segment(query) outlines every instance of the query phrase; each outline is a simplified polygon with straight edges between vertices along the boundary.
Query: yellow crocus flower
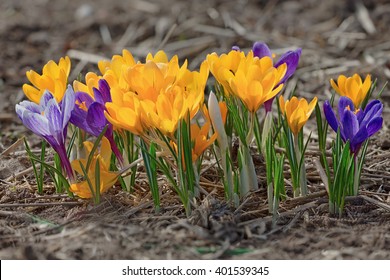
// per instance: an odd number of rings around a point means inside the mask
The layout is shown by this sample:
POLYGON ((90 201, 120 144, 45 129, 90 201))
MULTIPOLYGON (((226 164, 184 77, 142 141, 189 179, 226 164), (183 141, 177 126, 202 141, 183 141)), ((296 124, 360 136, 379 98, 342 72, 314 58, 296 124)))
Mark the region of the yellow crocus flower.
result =
POLYGON ((250 112, 256 112, 264 102, 272 98, 280 92, 283 86, 280 82, 286 73, 287 69, 287 65, 283 64, 276 68, 273 66, 273 62, 271 58, 266 56, 261 58, 254 57, 252 50, 245 57, 244 53, 233 50, 226 54, 224 54, 219 57, 215 54, 211 54, 207 58, 211 71, 216 79, 224 88, 226 95, 233 94, 240 98, 250 112))
MULTIPOLYGON (((191 126, 191 138, 194 145, 192 151, 192 161, 195 162, 213 142, 217 139, 218 135, 216 131, 209 138, 209 134, 211 126, 211 122, 208 111, 206 105, 203 105, 203 109, 202 107, 205 122, 204 122, 203 126, 199 126, 198 123, 193 123, 191 126)), ((224 107, 221 104, 220 107, 224 107)), ((225 118, 222 116, 223 120, 225 118)))
POLYGON ((337 84, 332 78, 330 81, 331 85, 336 92, 342 96, 345 96, 351 99, 354 104, 356 108, 360 108, 361 105, 370 89, 372 81, 371 80, 371 75, 367 75, 363 83, 361 77, 357 74, 355 74, 351 77, 347 77, 343 75, 340 75, 337 80, 337 84))
POLYGON ((52 59, 43 67, 42 71, 42 75, 40 75, 36 72, 32 70, 27 71, 26 75, 28 79, 32 85, 28 84, 23 84, 23 91, 28 98, 35 103, 39 104, 41 97, 46 90, 48 90, 52 93, 58 103, 61 101, 65 93, 66 89, 71 66, 70 60, 68 56, 60 59, 57 65, 52 59))
POLYGON ((280 96, 279 101, 280 108, 282 113, 287 119, 288 124, 291 130, 296 137, 302 128, 309 118, 315 107, 317 102, 317 96, 308 104, 307 100, 303 98, 299 100, 294 96, 289 100, 285 101, 283 97, 284 96, 280 96))
MULTIPOLYGON (((100 152, 96 152, 93 158, 88 171, 87 170, 88 177, 95 191, 96 189, 95 182, 96 184, 96 176, 95 172, 96 164, 99 160, 100 174, 100 184, 99 189, 101 194, 105 192, 114 185, 118 177, 118 173, 109 171, 111 155, 112 154, 109 142, 104 136, 102 139, 100 152)), ((92 193, 90 187, 86 180, 81 182, 72 184, 69 189, 78 196, 82 198, 92 198, 92 193)), ((79 159, 75 160, 71 163, 72 167, 75 171, 81 175, 84 175, 80 165, 80 161, 86 168, 88 155, 85 159, 79 159)), ((86 140, 83 144, 87 155, 90 154, 94 144, 86 140)))
POLYGON ((130 131, 139 135, 144 134, 151 129, 158 129, 163 133, 169 136, 173 136, 179 122, 182 119, 189 113, 191 119, 195 116, 204 100, 204 90, 207 80, 209 71, 207 63, 202 64, 199 72, 195 71, 191 71, 187 69, 187 62, 180 66, 176 55, 169 60, 164 52, 160 51, 154 56, 148 55, 145 63, 138 63, 132 67, 128 67, 124 72, 124 79, 128 86, 127 92, 114 87, 111 93, 112 102, 106 103, 108 113, 106 115, 107 119, 116 126, 130 131))

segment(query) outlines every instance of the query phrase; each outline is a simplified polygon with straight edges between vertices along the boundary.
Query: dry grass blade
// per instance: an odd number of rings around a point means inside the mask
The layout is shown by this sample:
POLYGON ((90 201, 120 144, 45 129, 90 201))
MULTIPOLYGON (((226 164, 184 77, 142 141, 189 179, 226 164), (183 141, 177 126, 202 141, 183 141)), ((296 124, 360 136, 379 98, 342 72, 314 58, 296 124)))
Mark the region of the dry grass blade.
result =
POLYGON ((20 138, 14 143, 0 154, 0 158, 8 155, 14 151, 20 146, 23 145, 24 141, 25 138, 23 137, 21 138, 20 138))
POLYGON ((369 197, 365 195, 360 195, 360 197, 367 201, 368 202, 369 202, 387 211, 390 211, 390 205, 379 201, 375 199, 369 197))

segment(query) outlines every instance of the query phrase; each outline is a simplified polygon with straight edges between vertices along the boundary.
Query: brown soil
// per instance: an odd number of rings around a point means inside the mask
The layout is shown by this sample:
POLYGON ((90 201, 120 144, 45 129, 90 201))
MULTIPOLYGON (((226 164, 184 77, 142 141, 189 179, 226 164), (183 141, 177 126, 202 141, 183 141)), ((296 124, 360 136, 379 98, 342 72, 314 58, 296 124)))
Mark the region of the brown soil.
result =
MULTIPOLYGON (((144 174, 140 172, 134 193, 130 194, 115 188, 104 195, 102 204, 94 206, 90 201, 71 199, 64 195, 56 195, 50 181, 46 183, 44 196, 38 195, 29 161, 20 144, 11 150, 5 150, 26 133, 33 149, 39 149, 39 140, 26 131, 14 113, 14 105, 24 98, 20 85, 26 82, 25 72, 29 69, 40 69, 45 62, 67 54, 71 57, 73 65, 72 79, 82 72, 96 69, 96 61, 103 57, 109 57, 125 48, 141 59, 148 53, 162 48, 171 55, 178 54, 181 59, 187 58, 191 68, 196 68, 210 51, 225 52, 234 44, 249 49, 255 40, 266 41, 278 55, 288 48, 303 47, 303 53, 298 71, 286 90, 291 91, 295 81, 299 95, 311 98, 315 95, 322 101, 330 97, 329 78, 335 78, 338 74, 369 73, 376 77, 380 89, 390 76, 390 4, 386 1, 317 1, 313 0, 291 1, 162 1, 122 0, 101 1, 59 1, 37 0, 32 1, 2 0, 0 4, 0 122, 1 128, 0 155, 0 259, 237 259, 388 259, 390 255, 390 193, 389 90, 385 89, 382 99, 385 103, 385 123, 383 129, 371 142, 362 178, 361 196, 348 199, 344 216, 340 218, 329 215, 326 193, 311 158, 307 164, 311 195, 303 199, 290 199, 281 205, 279 217, 275 224, 267 213, 264 190, 250 194, 238 210, 231 209, 223 202, 212 168, 203 185, 206 194, 198 201, 191 217, 187 219, 175 194, 167 188, 163 190, 161 213, 154 213, 144 174)), ((258 162, 260 183, 264 182, 264 166, 260 158, 258 162)))

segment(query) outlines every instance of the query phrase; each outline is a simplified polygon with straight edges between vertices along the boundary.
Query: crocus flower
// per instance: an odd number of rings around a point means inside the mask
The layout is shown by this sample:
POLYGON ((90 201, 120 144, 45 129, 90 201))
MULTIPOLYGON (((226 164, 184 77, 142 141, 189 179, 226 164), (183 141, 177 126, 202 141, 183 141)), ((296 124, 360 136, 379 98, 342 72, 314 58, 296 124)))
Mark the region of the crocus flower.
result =
MULTIPOLYGON (((92 185, 93 191, 100 190, 100 194, 105 192, 114 185, 118 177, 118 173, 109 171, 111 154, 110 145, 109 141, 104 137, 102 139, 100 151, 97 151, 93 157, 89 169, 87 173, 88 178, 92 185), (99 162, 100 171, 100 186, 96 189, 96 176, 95 171, 97 162, 99 162)), ((90 187, 87 180, 77 183, 71 184, 70 190, 77 195, 82 198, 92 198, 92 193, 90 187)), ((87 157, 84 159, 79 159, 72 161, 72 166, 76 172, 83 176, 85 175, 80 165, 80 162, 85 168, 87 164, 87 159, 92 150, 94 143, 87 141, 83 143, 86 151, 87 157)))
POLYGON ((239 97, 249 111, 255 113, 264 102, 272 98, 281 91, 283 86, 280 82, 286 73, 287 67, 285 63, 276 68, 273 66, 272 59, 268 57, 256 58, 251 50, 245 57, 244 53, 233 50, 226 54, 219 56, 215 53, 208 55, 207 60, 210 66, 210 70, 219 83, 223 85, 226 94, 233 94, 239 97))
POLYGON ((155 56, 147 55, 145 63, 139 63, 126 69, 124 74, 124 78, 128 85, 128 90, 124 91, 115 87, 112 91, 112 102, 106 103, 107 110, 106 115, 107 119, 116 127, 128 130, 137 135, 145 135, 149 130, 158 129, 164 134, 173 137, 175 131, 180 120, 184 118, 188 112, 192 119, 199 110, 204 100, 204 90, 207 80, 209 71, 207 63, 202 64, 199 72, 195 71, 191 71, 187 69, 187 61, 180 67, 177 55, 169 60, 164 52, 158 51, 155 56))
POLYGON ((135 65, 136 63, 132 54, 128 50, 124 49, 122 52, 122 55, 114 55, 110 61, 102 60, 98 62, 98 67, 103 76, 102 76, 108 83, 111 88, 116 88, 124 91, 125 92, 129 90, 129 86, 124 77, 124 70, 135 65))
POLYGON ((40 100, 39 105, 29 101, 23 101, 19 104, 16 105, 16 113, 22 121, 25 126, 37 135, 45 139, 59 155, 62 166, 71 181, 74 180, 74 174, 67 156, 65 146, 65 142, 67 134, 67 126, 73 109, 75 104, 75 99, 73 90, 71 86, 68 86, 63 99, 60 105, 49 91, 45 91, 40 100))
POLYGON ((289 100, 285 101, 282 94, 279 99, 280 108, 283 115, 285 115, 289 126, 294 135, 297 136, 299 132, 302 128, 309 118, 315 107, 317 102, 317 97, 315 97, 309 104, 306 99, 302 98, 303 99, 298 100, 298 98, 294 96, 289 100))
POLYGON ((350 98, 342 96, 339 101, 338 106, 338 119, 333 111, 329 101, 325 101, 323 107, 325 116, 329 124, 336 133, 339 128, 341 137, 344 142, 350 141, 350 148, 352 153, 357 154, 363 142, 381 129, 383 122, 382 114, 383 108, 383 104, 378 100, 374 100, 367 104, 365 109, 355 109, 354 103, 350 98))
MULTIPOLYGON (((123 165, 123 158, 115 142, 113 134, 113 125, 107 121, 104 113, 106 108, 104 103, 111 102, 110 88, 108 84, 103 78, 98 81, 98 88, 93 87, 91 92, 84 92, 80 91, 76 92, 76 98, 75 103, 76 105, 71 115, 70 122, 93 136, 99 136, 108 124, 105 134, 111 146, 111 148, 121 165, 123 165)), ((78 83, 76 87, 81 86, 78 83)))
POLYGON ((42 75, 40 75, 36 72, 32 70, 25 72, 28 79, 33 85, 25 84, 23 86, 23 91, 28 98, 35 103, 39 104, 42 96, 46 90, 50 91, 58 103, 61 101, 66 90, 68 77, 70 72, 71 64, 69 57, 60 58, 60 59, 58 64, 51 60, 44 66, 42 71, 42 75))
MULTIPOLYGON (((211 122, 208 111, 205 104, 203 107, 203 113, 205 121, 201 127, 198 123, 191 124, 191 138, 194 145, 192 152, 192 162, 196 161, 203 153, 216 139, 218 135, 216 131, 209 138, 209 133, 211 126, 211 122)), ((224 119, 223 112, 222 114, 222 119, 224 119)), ((224 108, 223 106, 222 104, 222 108, 224 108)), ((220 107, 221 109, 221 104, 220 107)), ((225 118, 226 120, 226 115, 225 118)))
POLYGON ((371 75, 367 75, 363 83, 361 77, 357 74, 355 74, 351 77, 347 77, 343 75, 340 75, 337 80, 337 84, 332 78, 330 81, 331 85, 336 92, 342 96, 345 96, 352 100, 353 103, 356 108, 360 108, 361 105, 370 89, 371 85, 371 75))
MULTIPOLYGON (((302 50, 303 49, 299 48, 297 50, 285 52, 273 66, 277 68, 281 65, 285 63, 287 65, 287 69, 286 73, 280 81, 278 85, 281 84, 285 84, 291 77, 295 72, 298 65, 302 50)), ((264 57, 268 57, 273 58, 273 56, 270 50, 266 44, 262 42, 255 42, 252 49, 255 56, 260 58, 264 57)), ((266 112, 270 112, 272 107, 272 103, 274 98, 272 98, 265 102, 264 105, 266 112)))

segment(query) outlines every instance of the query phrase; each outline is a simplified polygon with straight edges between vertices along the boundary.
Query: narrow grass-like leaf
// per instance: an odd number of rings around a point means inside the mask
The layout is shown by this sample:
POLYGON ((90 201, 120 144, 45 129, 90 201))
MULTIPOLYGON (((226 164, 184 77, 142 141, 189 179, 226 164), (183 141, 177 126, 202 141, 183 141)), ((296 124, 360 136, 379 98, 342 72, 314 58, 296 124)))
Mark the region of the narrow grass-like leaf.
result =
POLYGON ((86 171, 88 172, 89 169, 92 162, 92 160, 94 156, 99 144, 105 133, 108 127, 108 125, 107 124, 97 138, 94 144, 88 157, 86 166, 85 167, 86 171))
POLYGON ((74 145, 74 143, 77 137, 79 128, 76 128, 73 132, 70 140, 66 151, 67 152, 67 156, 69 159, 74 145))
POLYGON ((100 189, 101 182, 100 173, 100 162, 97 158, 95 168, 95 199, 94 197, 95 204, 99 204, 100 202, 100 189))
MULTIPOLYGON (((86 180, 92 195, 94 202, 96 202, 96 198, 97 194, 96 193, 96 189, 93 185, 88 175, 87 169, 84 166, 80 160, 79 163, 79 164, 82 170, 85 181, 86 180)), ((100 193, 100 188, 99 190, 99 195, 100 193)))
MULTIPOLYGON (((40 168, 39 181, 37 181, 38 191, 38 193, 43 193, 43 189, 44 173, 45 169, 43 165, 41 164, 40 163, 40 168)), ((43 163, 45 159, 46 143, 45 141, 42 141, 41 150, 41 151, 40 159, 43 163)))
MULTIPOLYGON (((35 159, 38 157, 32 153, 26 138, 23 138, 24 142, 26 151, 29 156, 32 166, 35 178, 36 178, 37 186, 37 190, 39 194, 42 194, 43 192, 43 186, 39 185, 41 184, 41 179, 40 175, 37 170, 34 159, 35 159)), ((42 169, 42 164, 41 166, 41 171, 42 169)))
POLYGON ((159 211, 160 207, 160 198, 158 184, 157 180, 156 159, 156 153, 155 144, 151 143, 149 151, 144 140, 141 139, 140 143, 141 147, 141 151, 147 176, 148 177, 149 185, 153 199, 155 210, 157 212, 159 211))

